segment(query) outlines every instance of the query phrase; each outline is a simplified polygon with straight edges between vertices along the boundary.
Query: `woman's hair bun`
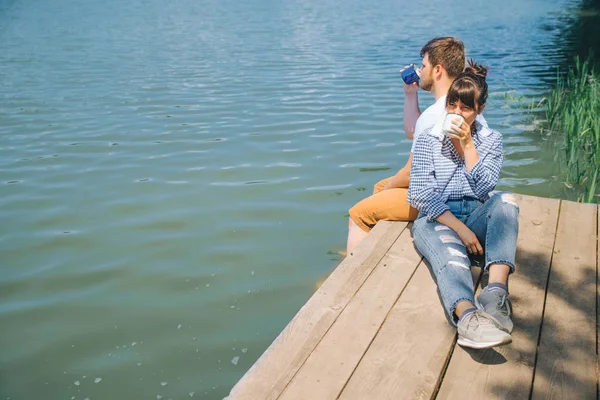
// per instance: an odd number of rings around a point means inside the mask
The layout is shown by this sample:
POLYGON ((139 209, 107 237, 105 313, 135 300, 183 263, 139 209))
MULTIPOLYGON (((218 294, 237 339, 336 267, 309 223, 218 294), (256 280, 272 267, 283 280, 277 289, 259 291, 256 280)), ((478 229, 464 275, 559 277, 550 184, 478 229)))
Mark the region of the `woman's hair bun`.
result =
POLYGON ((489 68, 485 66, 481 65, 477 63, 472 59, 468 60, 468 64, 465 68, 464 72, 472 74, 477 76, 477 77, 485 79, 489 70, 489 68))

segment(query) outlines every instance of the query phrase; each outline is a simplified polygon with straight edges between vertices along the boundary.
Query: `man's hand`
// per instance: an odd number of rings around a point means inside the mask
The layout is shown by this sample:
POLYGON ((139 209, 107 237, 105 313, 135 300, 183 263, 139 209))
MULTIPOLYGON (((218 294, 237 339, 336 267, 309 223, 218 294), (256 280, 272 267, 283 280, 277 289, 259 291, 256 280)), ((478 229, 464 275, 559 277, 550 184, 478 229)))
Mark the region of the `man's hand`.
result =
MULTIPOLYGON (((417 82, 411 83, 413 84, 408 85, 402 81, 403 83, 405 94, 415 94, 418 92, 419 86, 417 82)), ((404 67, 399 71, 401 72, 408 68, 410 66, 408 65, 404 67)))
POLYGON ((468 253, 478 255, 484 255, 483 249, 475 234, 467 227, 463 225, 463 227, 459 228, 456 232, 467 249, 468 253))

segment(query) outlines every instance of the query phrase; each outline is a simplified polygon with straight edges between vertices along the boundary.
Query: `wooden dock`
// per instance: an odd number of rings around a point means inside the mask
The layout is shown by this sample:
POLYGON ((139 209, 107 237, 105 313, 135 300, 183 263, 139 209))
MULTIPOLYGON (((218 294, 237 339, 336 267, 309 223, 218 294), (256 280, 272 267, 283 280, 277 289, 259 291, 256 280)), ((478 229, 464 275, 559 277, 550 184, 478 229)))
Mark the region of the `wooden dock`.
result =
MULTIPOLYGON (((598 399, 598 228, 599 218, 597 205, 518 195, 520 209, 517 272, 510 277, 509 287, 514 313, 513 343, 507 346, 484 350, 470 350, 456 345, 456 331, 447 321, 429 269, 414 249, 409 224, 402 222, 380 222, 362 243, 343 261, 233 389, 228 400, 288 399, 311 400, 325 399, 362 400, 393 399, 598 399)), ((473 268, 474 282, 479 280, 480 268, 473 268)))

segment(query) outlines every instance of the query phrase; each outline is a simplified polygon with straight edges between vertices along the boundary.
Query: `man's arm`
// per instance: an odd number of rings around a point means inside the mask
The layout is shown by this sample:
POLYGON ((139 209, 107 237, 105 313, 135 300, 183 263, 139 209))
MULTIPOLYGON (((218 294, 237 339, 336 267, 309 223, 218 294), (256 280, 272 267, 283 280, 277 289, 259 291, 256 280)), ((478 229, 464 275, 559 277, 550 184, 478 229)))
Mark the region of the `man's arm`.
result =
POLYGON ((416 122, 421 114, 418 104, 418 94, 417 94, 419 87, 417 83, 414 83, 410 85, 403 83, 404 87, 405 95, 405 100, 403 113, 404 125, 405 134, 408 139, 413 140, 414 136, 416 122))
POLYGON ((395 188, 408 188, 410 180, 410 170, 412 162, 413 153, 411 152, 408 160, 404 167, 400 170, 398 172, 385 186, 383 190, 395 188))

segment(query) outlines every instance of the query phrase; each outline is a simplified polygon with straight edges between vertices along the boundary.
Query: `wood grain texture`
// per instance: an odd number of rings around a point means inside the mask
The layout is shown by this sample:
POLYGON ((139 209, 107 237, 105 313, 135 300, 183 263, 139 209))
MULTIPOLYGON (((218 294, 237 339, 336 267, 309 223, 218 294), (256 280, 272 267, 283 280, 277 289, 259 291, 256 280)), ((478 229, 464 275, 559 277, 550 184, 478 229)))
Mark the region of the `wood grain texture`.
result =
POLYGON ((596 260, 597 209, 596 205, 575 203, 562 200, 558 228, 547 293, 547 298, 534 380, 532 399, 591 399, 597 397, 596 368, 596 260))
POLYGON ((381 326, 386 317, 420 262, 421 258, 412 245, 410 232, 407 228, 372 273, 321 341, 286 389, 280 399, 285 400, 305 400, 336 399, 381 326))
POLYGON ((234 400, 276 399, 282 392, 296 373, 373 270, 407 226, 405 222, 389 222, 383 221, 376 226, 351 255, 344 260, 320 288, 309 300, 253 366, 232 389, 229 399, 234 400))
POLYGON ((436 290, 436 285, 425 263, 421 263, 368 350, 342 392, 339 398, 345 400, 354 399, 358 400, 371 399, 407 399, 411 398, 428 399, 432 396, 440 374, 446 362, 454 340, 456 331, 448 322, 436 290))
POLYGON ((560 201, 556 200, 517 195, 520 208, 519 221, 519 235, 517 244, 516 271, 510 278, 509 285, 510 297, 513 304, 513 320, 515 328, 512 334, 513 343, 507 346, 484 350, 473 350, 456 346, 437 397, 439 399, 459 399, 470 398, 493 399, 525 399, 529 397, 533 376, 539 331, 541 325, 546 287, 556 232, 560 201))

